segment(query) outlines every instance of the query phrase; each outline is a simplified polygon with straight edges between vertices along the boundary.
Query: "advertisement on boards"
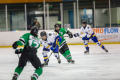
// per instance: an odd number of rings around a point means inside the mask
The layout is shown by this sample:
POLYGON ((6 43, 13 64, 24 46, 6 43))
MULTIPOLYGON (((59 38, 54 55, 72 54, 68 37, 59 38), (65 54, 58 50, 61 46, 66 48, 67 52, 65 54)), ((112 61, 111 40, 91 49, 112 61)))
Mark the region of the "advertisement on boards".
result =
POLYGON ((93 30, 95 33, 99 41, 106 42, 120 42, 120 31, 119 30, 120 28, 93 28, 93 30))

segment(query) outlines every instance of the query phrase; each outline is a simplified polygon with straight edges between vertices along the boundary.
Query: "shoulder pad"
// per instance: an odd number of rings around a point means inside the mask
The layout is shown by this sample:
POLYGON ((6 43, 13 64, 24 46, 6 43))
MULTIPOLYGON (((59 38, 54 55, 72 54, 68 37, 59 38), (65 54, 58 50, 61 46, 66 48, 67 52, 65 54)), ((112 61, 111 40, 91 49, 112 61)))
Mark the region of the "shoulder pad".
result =
POLYGON ((56 35, 59 33, 55 32, 55 36, 56 35))
POLYGON ((52 33, 49 33, 49 36, 52 36, 52 33))

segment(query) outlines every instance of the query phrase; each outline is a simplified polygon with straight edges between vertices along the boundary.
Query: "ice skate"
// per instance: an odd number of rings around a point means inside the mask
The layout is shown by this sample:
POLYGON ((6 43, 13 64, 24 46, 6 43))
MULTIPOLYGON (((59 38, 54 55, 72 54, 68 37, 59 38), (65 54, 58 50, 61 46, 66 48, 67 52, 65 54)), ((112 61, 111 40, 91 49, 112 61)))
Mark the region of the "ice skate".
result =
POLYGON ((59 65, 61 62, 60 58, 57 58, 59 65))
POLYGON ((17 80, 18 75, 16 74, 15 73, 12 79, 13 80, 17 80))
POLYGON ((43 64, 42 62, 42 67, 47 66, 48 66, 49 59, 46 63, 45 60, 43 64))
POLYGON ((104 50, 105 52, 109 52, 108 51, 105 47, 104 50))
POLYGON ((84 54, 89 54, 89 49, 85 51, 84 54))
POLYGON ((71 59, 67 59, 68 63, 71 63, 69 62, 74 63, 75 61, 71 59))
POLYGON ((31 79, 32 80, 34 80, 32 76, 31 79))

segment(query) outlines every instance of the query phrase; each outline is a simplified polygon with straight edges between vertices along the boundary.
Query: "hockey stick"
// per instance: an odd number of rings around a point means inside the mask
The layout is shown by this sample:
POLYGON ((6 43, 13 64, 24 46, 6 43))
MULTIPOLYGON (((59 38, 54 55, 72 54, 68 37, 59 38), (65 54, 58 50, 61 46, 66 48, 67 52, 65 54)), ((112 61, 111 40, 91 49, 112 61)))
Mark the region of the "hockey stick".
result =
MULTIPOLYGON (((66 37, 70 37, 68 36, 63 36, 66 37)), ((81 37, 79 36, 79 38, 83 38, 81 37)), ((69 30, 69 28, 66 29, 69 30)), ((72 33, 72 35, 73 35, 73 34, 72 33)))
POLYGON ((19 55, 20 54, 17 54, 18 58, 20 58, 19 55))
POLYGON ((44 67, 47 63, 49 59, 53 52, 51 52, 51 53, 46 61, 43 65, 42 67, 44 67))
MULTIPOLYGON (((63 36, 66 37, 70 37, 68 36, 63 36)), ((83 37, 78 37, 81 38, 83 37)))
MULTIPOLYGON (((63 36, 66 37, 70 37, 68 36, 63 36)), ((91 41, 88 41, 89 44, 91 41)), ((79 38, 83 38, 81 37, 79 36, 79 38)))
MULTIPOLYGON (((79 36, 78 36, 80 38, 84 38, 79 36)), ((88 44, 90 42, 88 39, 88 44)), ((64 37, 68 37, 70 36, 66 36, 64 37)), ((66 29, 69 30, 69 28, 66 29)), ((72 33, 72 35, 73 35, 73 34, 72 33)))
MULTIPOLYGON (((17 54, 18 58, 20 58, 19 55, 20 54, 17 54)), ((16 48, 15 52, 17 50, 16 48)))
MULTIPOLYGON (((20 59, 19 53, 18 55, 17 53, 18 59, 20 59)), ((30 61, 26 61, 29 63, 30 63, 30 61)), ((17 50, 17 49, 16 48, 16 50, 17 50)))

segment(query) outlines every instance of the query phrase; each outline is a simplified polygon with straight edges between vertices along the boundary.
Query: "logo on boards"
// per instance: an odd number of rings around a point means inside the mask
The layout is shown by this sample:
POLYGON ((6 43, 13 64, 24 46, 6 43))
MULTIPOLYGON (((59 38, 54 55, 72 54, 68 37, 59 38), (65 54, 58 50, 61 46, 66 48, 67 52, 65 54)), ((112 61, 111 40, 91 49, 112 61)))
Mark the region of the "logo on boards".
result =
POLYGON ((94 28, 93 30, 96 34, 99 33, 109 34, 110 33, 118 33, 119 28, 95 28, 97 29, 94 28))

